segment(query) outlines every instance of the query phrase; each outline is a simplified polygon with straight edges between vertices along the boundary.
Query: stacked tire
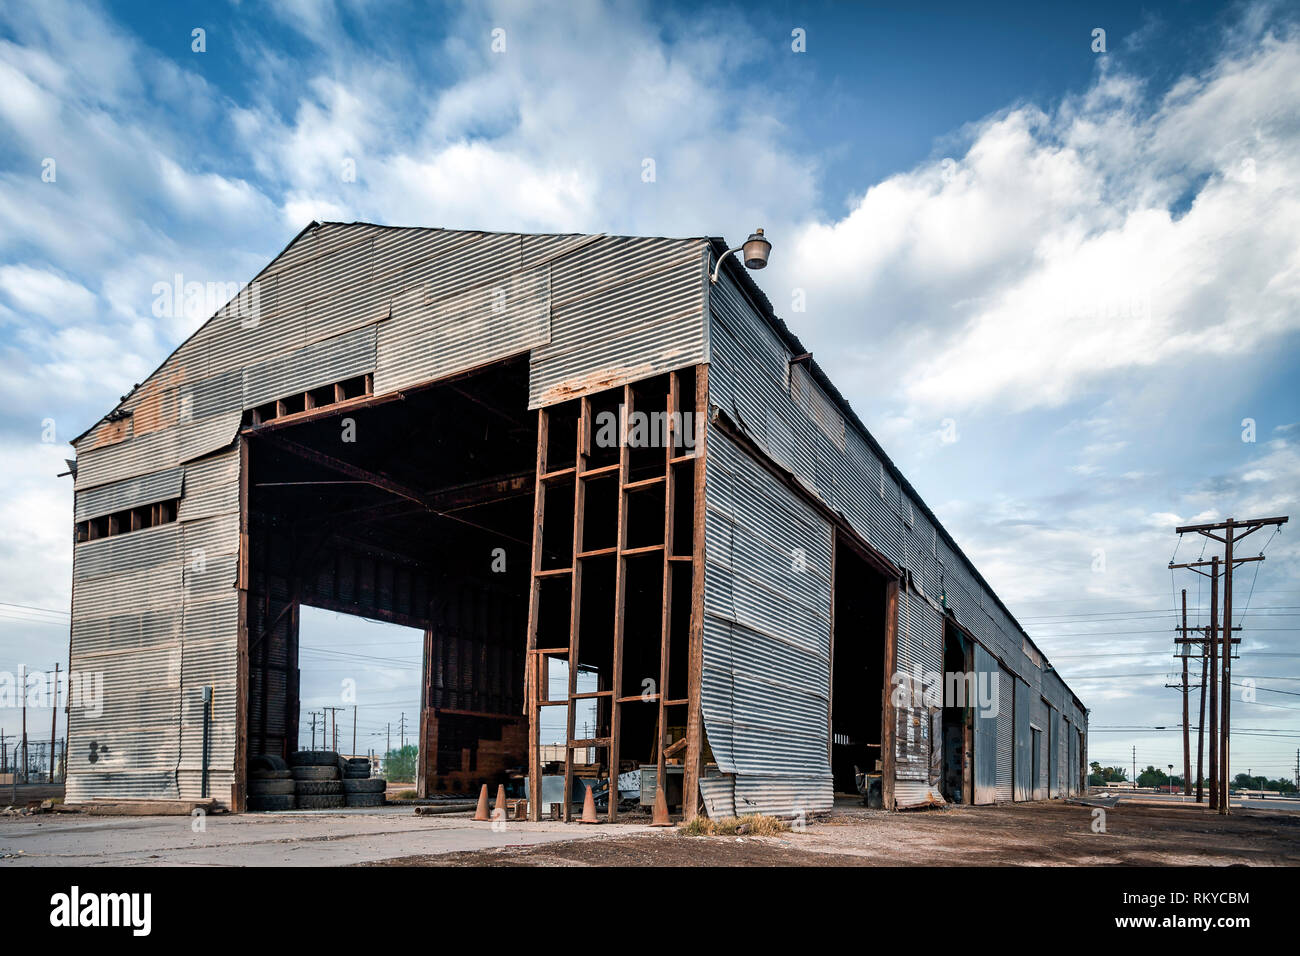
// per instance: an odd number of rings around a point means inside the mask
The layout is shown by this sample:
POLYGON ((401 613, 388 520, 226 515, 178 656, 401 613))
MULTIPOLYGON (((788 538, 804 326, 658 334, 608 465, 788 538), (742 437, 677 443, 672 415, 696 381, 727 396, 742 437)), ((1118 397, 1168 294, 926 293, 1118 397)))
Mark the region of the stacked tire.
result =
POLYGON ((346 760, 343 764, 343 776, 342 783, 346 807, 368 807, 381 806, 385 804, 386 781, 382 778, 370 777, 371 767, 369 759, 353 757, 346 760))
POLYGON ((252 811, 267 811, 290 810, 296 808, 296 784, 289 766, 283 759, 270 755, 255 755, 249 759, 249 773, 247 810, 252 811))
POLYGON ((342 776, 339 765, 340 757, 332 751, 297 751, 292 754, 290 760, 296 804, 299 809, 333 809, 345 806, 342 776))

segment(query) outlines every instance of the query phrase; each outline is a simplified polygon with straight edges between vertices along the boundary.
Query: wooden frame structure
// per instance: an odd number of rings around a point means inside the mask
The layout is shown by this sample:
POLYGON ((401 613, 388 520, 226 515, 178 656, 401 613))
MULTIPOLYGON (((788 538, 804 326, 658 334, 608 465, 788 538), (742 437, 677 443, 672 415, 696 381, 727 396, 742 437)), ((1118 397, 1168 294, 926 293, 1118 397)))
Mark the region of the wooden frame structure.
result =
POLYGON ((526 704, 529 720, 529 758, 530 818, 542 819, 542 765, 539 735, 543 708, 565 706, 564 820, 570 820, 574 801, 575 749, 604 750, 609 793, 607 819, 616 820, 623 706, 655 704, 657 786, 666 782, 669 708, 686 708, 683 814, 688 820, 698 812, 698 783, 702 768, 703 738, 700 711, 700 671, 702 659, 704 510, 704 417, 707 412, 707 365, 694 368, 694 395, 683 395, 685 370, 668 373, 666 408, 651 411, 664 414, 666 429, 661 473, 633 481, 628 424, 635 411, 636 385, 622 385, 618 431, 618 462, 591 467, 594 424, 593 401, 610 392, 579 397, 574 464, 552 469, 548 461, 555 405, 538 410, 535 508, 527 644, 528 659, 526 704), (653 693, 628 696, 622 694, 629 561, 662 561, 662 588, 658 674, 653 693), (611 666, 599 690, 580 692, 578 688, 584 563, 611 555, 615 559, 611 666), (685 696, 670 684, 673 619, 673 569, 680 563, 691 567, 691 596, 685 696), (617 480, 617 524, 612 547, 583 550, 588 485, 593 479, 617 480), (573 500, 570 562, 567 567, 544 568, 542 557, 548 498, 568 492, 571 481, 573 500), (549 579, 569 581, 569 624, 567 646, 541 646, 539 630, 543 582, 549 579), (663 536, 657 544, 630 546, 628 532, 631 498, 652 488, 663 488, 663 536), (678 470, 693 467, 691 541, 688 555, 677 553, 678 470), (609 734, 575 738, 578 702, 591 699, 607 709, 609 734), (547 687, 547 659, 563 659, 569 666, 567 691, 563 699, 550 699, 547 687), (681 431, 687 420, 694 424, 694 446, 681 431))

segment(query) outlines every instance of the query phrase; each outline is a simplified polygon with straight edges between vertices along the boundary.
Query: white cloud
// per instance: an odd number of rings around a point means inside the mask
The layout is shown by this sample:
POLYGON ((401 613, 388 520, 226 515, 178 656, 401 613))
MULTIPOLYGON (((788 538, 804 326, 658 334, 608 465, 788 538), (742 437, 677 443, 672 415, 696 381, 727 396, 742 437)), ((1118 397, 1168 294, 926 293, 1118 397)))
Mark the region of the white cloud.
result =
MULTIPOLYGON (((1251 354, 1300 324, 1300 34, 1283 37, 1255 37, 1232 48, 1201 77, 1187 77, 1152 109, 1143 109, 1137 82, 1102 71, 1094 88, 1048 114, 1024 104, 973 126, 969 150, 955 160, 928 163, 871 187, 843 220, 806 223, 772 265, 782 279, 807 289, 821 347, 873 336, 891 338, 907 358, 892 377, 908 406, 950 413, 968 409, 1021 410, 1062 405, 1120 375, 1176 366, 1197 356, 1251 354), (1179 197, 1200 185, 1186 211, 1179 197)), ((848 362, 831 358, 833 373, 848 362)))

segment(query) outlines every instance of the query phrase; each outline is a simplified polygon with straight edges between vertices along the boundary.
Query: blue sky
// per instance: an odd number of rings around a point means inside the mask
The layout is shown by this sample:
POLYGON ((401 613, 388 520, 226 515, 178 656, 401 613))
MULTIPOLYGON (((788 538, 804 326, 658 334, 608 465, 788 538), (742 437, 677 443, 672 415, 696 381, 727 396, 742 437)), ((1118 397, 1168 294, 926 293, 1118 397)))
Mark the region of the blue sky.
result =
MULTIPOLYGON (((1179 697, 1165 689, 1173 591, 1197 582, 1165 571, 1178 522, 1296 512, 1300 431, 1300 28, 1283 4, 932 5, 904 12, 877 4, 393 4, 338 2, 89 5, 56 1, 0 5, 0 437, 7 474, 0 524, 0 667, 66 660, 72 490, 60 472, 71 439, 153 369, 202 319, 152 317, 152 285, 179 272, 205 281, 247 281, 312 218, 503 230, 742 236, 761 223, 775 244, 760 285, 983 573, 1092 709, 1091 753, 1100 760, 1179 763, 1175 734, 1110 729, 1174 724, 1179 697), (205 52, 192 50, 192 29, 205 29, 205 52), (1243 441, 1243 419, 1255 420, 1255 441, 1243 441)), ((1272 541, 1254 584, 1238 675, 1260 677, 1258 699, 1234 707, 1236 763, 1275 775, 1291 771, 1300 739, 1300 658, 1295 656, 1300 569, 1293 527, 1272 541)), ((410 669, 355 661, 375 681, 374 725, 397 719, 410 669)), ((408 658, 398 634, 390 656, 408 658)))

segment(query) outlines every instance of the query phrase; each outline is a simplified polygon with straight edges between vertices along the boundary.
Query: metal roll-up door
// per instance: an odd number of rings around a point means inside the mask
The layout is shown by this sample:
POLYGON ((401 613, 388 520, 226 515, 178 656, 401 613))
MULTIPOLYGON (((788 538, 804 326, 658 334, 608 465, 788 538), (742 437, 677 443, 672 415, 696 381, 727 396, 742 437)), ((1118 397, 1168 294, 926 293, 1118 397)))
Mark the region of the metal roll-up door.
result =
POLYGON ((998 672, 999 688, 996 722, 996 780, 995 797, 997 801, 1012 801, 1014 793, 1013 774, 1014 756, 1014 680, 1010 674, 1000 668, 998 672))

